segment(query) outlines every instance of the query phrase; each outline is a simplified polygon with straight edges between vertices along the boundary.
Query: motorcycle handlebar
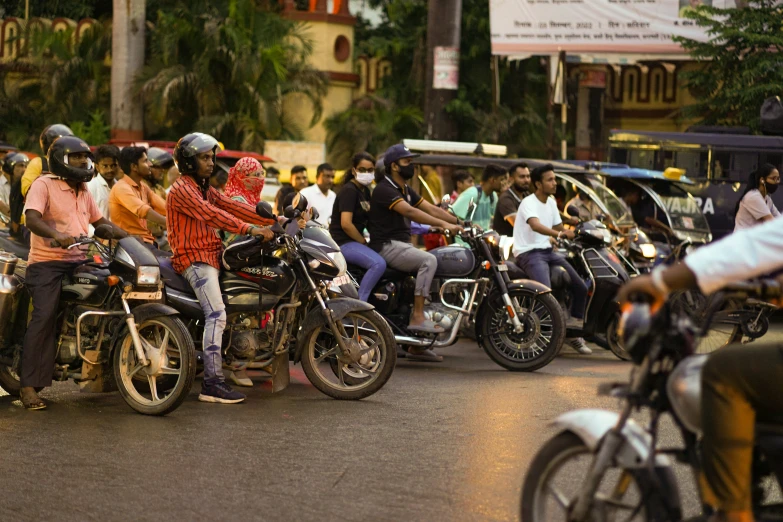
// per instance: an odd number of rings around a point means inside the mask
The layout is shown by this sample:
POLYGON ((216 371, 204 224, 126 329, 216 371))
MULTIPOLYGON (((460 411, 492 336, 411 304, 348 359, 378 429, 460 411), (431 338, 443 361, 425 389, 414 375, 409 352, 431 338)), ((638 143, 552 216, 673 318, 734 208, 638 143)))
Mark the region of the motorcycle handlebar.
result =
POLYGON ((75 248, 82 245, 89 244, 96 241, 92 238, 81 236, 73 239, 77 240, 72 244, 67 247, 61 247, 60 243, 56 240, 52 239, 49 244, 51 248, 56 248, 60 247, 70 250, 70 249, 75 248))

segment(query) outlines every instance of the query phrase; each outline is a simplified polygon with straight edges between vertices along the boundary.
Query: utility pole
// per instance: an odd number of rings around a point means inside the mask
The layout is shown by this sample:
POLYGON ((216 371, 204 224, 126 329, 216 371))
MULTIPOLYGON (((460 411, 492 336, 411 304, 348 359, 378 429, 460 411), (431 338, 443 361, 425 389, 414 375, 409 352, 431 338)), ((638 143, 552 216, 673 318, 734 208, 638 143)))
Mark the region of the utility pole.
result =
POLYGON ((115 139, 135 141, 143 138, 143 105, 140 97, 134 94, 133 82, 136 76, 143 68, 145 51, 145 0, 113 0, 112 44, 111 91, 111 138, 115 139))
POLYGON ((425 107, 426 138, 434 140, 456 140, 458 136, 456 123, 446 112, 446 106, 456 98, 459 80, 459 67, 462 0, 428 0, 428 8, 425 107))

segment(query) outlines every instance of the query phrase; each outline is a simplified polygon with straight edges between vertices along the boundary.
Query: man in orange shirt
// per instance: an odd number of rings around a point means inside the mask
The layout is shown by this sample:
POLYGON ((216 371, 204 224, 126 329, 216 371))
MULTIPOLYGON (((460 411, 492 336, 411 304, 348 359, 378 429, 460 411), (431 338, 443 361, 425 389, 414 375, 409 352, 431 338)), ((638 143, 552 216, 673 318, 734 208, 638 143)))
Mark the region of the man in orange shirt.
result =
POLYGON ((129 146, 122 149, 119 156, 119 164, 125 175, 121 180, 117 181, 111 190, 109 198, 109 211, 112 221, 131 235, 139 236, 145 243, 151 246, 155 246, 154 238, 148 227, 147 222, 159 224, 166 228, 166 204, 164 200, 153 192, 149 185, 141 180, 148 180, 151 176, 150 162, 147 157, 146 148, 129 146))

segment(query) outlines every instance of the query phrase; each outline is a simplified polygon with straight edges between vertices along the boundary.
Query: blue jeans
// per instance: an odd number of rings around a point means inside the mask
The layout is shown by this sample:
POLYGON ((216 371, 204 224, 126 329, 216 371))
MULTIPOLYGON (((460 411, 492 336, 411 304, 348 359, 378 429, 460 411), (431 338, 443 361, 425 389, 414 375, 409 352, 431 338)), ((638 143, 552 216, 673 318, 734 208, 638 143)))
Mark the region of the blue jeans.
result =
POLYGON ((563 256, 551 249, 538 249, 520 254, 516 259, 517 266, 526 272, 527 277, 551 288, 550 266, 559 266, 564 268, 570 277, 572 298, 571 309, 571 316, 578 319, 584 318, 588 289, 582 278, 563 256))
POLYGON ((373 289, 380 279, 386 269, 386 262, 382 257, 368 246, 353 241, 344 244, 340 247, 345 258, 348 263, 364 268, 366 271, 360 284, 359 293, 360 300, 367 302, 373 289))
POLYGON ((202 344, 202 348, 204 355, 204 385, 209 386, 225 381, 222 369, 222 357, 221 348, 223 332, 226 325, 226 314, 219 283, 219 270, 207 263, 194 263, 183 272, 183 276, 187 279, 194 291, 203 311, 205 317, 202 344))

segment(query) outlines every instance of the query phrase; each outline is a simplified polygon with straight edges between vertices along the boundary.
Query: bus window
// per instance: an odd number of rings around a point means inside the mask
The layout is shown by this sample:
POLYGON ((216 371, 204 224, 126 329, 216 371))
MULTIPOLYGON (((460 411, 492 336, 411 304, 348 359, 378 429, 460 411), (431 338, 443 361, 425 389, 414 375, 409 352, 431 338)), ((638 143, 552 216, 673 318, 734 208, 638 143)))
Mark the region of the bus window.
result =
POLYGON ((727 152, 713 152, 712 179, 717 180, 730 180, 730 175, 731 155, 727 152))
POLYGON ((627 164, 628 160, 628 150, 619 148, 611 148, 610 162, 621 164, 627 164))
MULTIPOLYGON (((702 177, 706 177, 706 173, 702 175, 701 164, 701 152, 697 151, 676 151, 675 156, 675 166, 680 169, 684 169, 687 176, 695 178, 702 177)), ((705 173, 706 171, 706 165, 705 167, 705 173)))
POLYGON ((730 175, 730 179, 733 181, 745 182, 748 178, 749 174, 758 168, 758 162, 759 158, 757 153, 734 153, 732 156, 732 166, 730 175))
POLYGON ((675 167, 675 161, 674 152, 670 150, 662 151, 663 163, 663 170, 670 167, 675 167))
POLYGON ((628 165, 632 167, 654 170, 655 156, 655 150, 629 150, 629 158, 628 165))

